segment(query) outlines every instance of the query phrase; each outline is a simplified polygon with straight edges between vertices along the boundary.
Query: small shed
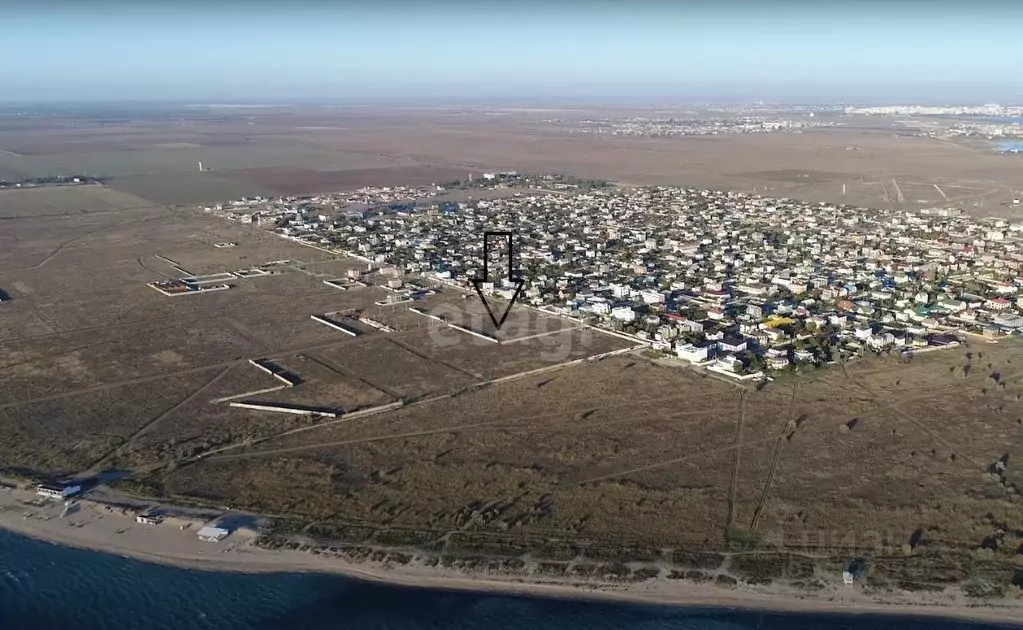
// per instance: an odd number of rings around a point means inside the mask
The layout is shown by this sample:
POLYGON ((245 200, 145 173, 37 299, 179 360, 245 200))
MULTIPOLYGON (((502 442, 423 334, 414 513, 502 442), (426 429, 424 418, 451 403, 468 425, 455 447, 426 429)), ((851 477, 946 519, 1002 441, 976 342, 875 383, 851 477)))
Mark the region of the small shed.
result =
POLYGON ((843 573, 843 581, 846 586, 852 586, 854 582, 861 582, 866 579, 869 572, 869 561, 865 558, 861 557, 853 560, 843 573))
POLYGON ((198 538, 203 541, 212 542, 217 542, 228 536, 230 532, 226 529, 210 526, 206 526, 198 531, 198 538))

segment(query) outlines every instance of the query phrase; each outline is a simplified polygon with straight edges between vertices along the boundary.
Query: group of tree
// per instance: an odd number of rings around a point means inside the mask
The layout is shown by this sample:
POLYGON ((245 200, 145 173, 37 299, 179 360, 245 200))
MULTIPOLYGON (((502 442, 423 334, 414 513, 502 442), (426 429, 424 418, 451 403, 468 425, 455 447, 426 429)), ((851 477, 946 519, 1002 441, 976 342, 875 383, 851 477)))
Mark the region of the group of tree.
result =
POLYGON ((87 184, 104 183, 104 179, 83 175, 49 175, 49 176, 30 178, 14 181, 0 180, 0 188, 53 185, 62 184, 87 184))

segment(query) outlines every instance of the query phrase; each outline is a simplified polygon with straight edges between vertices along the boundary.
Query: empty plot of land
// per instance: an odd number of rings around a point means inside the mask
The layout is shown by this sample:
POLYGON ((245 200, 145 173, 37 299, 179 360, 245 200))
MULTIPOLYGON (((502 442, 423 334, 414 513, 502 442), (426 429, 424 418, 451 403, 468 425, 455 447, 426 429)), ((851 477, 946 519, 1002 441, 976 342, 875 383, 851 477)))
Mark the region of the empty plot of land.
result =
POLYGON ((796 169, 784 169, 782 170, 769 170, 734 174, 734 176, 756 180, 793 183, 800 184, 839 183, 855 181, 862 181, 868 178, 851 176, 845 173, 820 171, 811 169, 802 170, 796 169))
POLYGON ((0 180, 5 181, 19 181, 30 176, 24 170, 18 167, 18 157, 16 154, 2 150, 0 150, 0 180))
POLYGON ((348 338, 310 320, 308 315, 342 308, 364 306, 381 297, 382 289, 363 289, 340 293, 296 269, 284 274, 233 280, 233 290, 198 296, 193 300, 169 300, 146 287, 146 282, 180 276, 172 260, 194 273, 219 272, 265 262, 271 253, 285 258, 319 253, 276 238, 271 249, 252 242, 245 232, 230 233, 207 217, 186 213, 157 216, 147 209, 137 216, 110 215, 67 218, 26 219, 12 224, 10 233, 20 238, 0 254, 6 289, 18 298, 3 306, 0 334, 3 356, 0 362, 5 387, 0 388, 0 405, 168 373, 262 355, 279 349, 344 341, 348 338), (236 248, 218 249, 198 238, 205 234, 206 242, 217 236, 228 236, 240 244, 236 248), (217 235, 207 234, 205 227, 217 226, 217 235))
POLYGON ((426 165, 403 166, 395 165, 371 168, 357 168, 337 170, 320 170, 297 168, 263 168, 234 171, 227 174, 235 178, 277 190, 284 194, 298 195, 352 189, 368 186, 413 186, 443 183, 467 178, 470 171, 463 169, 426 165))
POLYGON ((0 413, 0 427, 6 438, 0 442, 0 459, 5 467, 22 467, 32 470, 54 470, 76 472, 83 469, 121 443, 135 431, 188 395, 190 389, 211 376, 201 374, 163 380, 160 387, 130 385, 74 398, 65 398, 35 403, 19 408, 16 413, 0 413))
POLYGON ((0 191, 0 218, 25 217, 53 214, 66 214, 135 208, 140 208, 152 205, 152 203, 144 199, 100 185, 84 185, 82 186, 62 186, 0 191))
MULTIPOLYGON (((309 435, 297 435, 266 444, 267 448, 280 447, 329 447, 331 442, 349 439, 402 439, 406 433, 437 432, 455 433, 498 430, 537 431, 555 427, 588 433, 595 427, 617 418, 659 416, 667 410, 690 410, 717 396, 734 393, 734 388, 712 379, 701 378, 687 371, 659 367, 644 361, 619 357, 597 362, 580 364, 563 370, 530 376, 483 388, 469 390, 456 396, 408 406, 371 421, 354 422, 342 427, 330 427, 309 435), (635 394, 625 399, 606 389, 606 382, 611 378, 635 394)), ((629 432, 629 422, 621 422, 615 430, 629 432)))
POLYGON ((311 352, 278 358, 273 361, 290 373, 296 375, 300 381, 297 386, 258 397, 263 400, 328 407, 345 412, 392 402, 393 398, 384 392, 334 366, 331 361, 320 358, 317 353, 311 352))
POLYGON ((844 421, 821 421, 797 432, 791 440, 783 444, 773 484, 768 493, 760 528, 777 536, 799 536, 803 532, 838 530, 844 535, 871 531, 898 536, 890 543, 903 544, 924 519, 955 539, 964 539, 973 517, 968 514, 969 494, 982 488, 981 472, 940 444, 912 424, 891 413, 844 421), (933 515, 922 519, 921 508, 933 515), (813 496, 815 501, 807 502, 806 496, 813 496))
MULTIPOLYGON (((461 335, 473 336, 478 334, 479 343, 507 342, 523 342, 579 328, 580 324, 552 315, 544 314, 522 306, 512 306, 500 329, 495 326, 480 298, 474 294, 446 288, 440 292, 424 299, 401 305, 380 307, 378 311, 382 319, 397 330, 418 329, 427 331, 442 344, 451 343, 461 335)), ((500 318, 508 302, 498 298, 489 298, 491 307, 500 318)))
POLYGON ((350 377, 340 376, 328 381, 320 381, 313 383, 303 383, 298 386, 247 398, 245 402, 261 402, 282 403, 320 409, 327 409, 342 413, 348 413, 393 402, 391 397, 350 377))
MULTIPOLYGON (((286 417, 234 409, 210 400, 265 395, 282 384, 247 364, 247 358, 272 357, 279 351, 314 350, 353 340, 309 320, 309 314, 370 305, 386 292, 367 288, 340 293, 295 267, 283 274, 233 280, 234 288, 190 303, 168 301, 144 284, 168 276, 181 276, 176 266, 186 266, 191 274, 228 271, 266 262, 266 255, 284 259, 323 254, 277 238, 263 246, 245 231, 202 214, 146 209, 69 218, 31 218, 12 222, 9 234, 18 237, 0 255, 0 270, 16 298, 0 312, 0 404, 3 416, 12 420, 0 464, 68 471, 102 461, 111 466, 145 466, 189 456, 226 443, 254 439, 310 421, 307 417, 286 417), (224 240, 238 242, 237 248, 218 249, 211 243, 224 240), (61 419, 72 419, 80 429, 64 430, 61 419)), ((347 410, 392 400, 355 376, 337 375, 325 369, 297 396, 318 388, 315 398, 335 399, 347 410)))
MULTIPOLYGON (((13 158, 18 166, 33 176, 45 176, 49 174, 85 172, 108 178, 116 178, 147 175, 170 175, 194 172, 198 173, 198 162, 203 161, 205 169, 211 169, 215 172, 272 166, 291 165, 314 167, 335 164, 338 160, 332 152, 291 140, 284 142, 256 142, 243 144, 212 144, 195 148, 181 147, 169 149, 153 145, 127 150, 122 147, 111 150, 99 145, 90 151, 83 150, 69 153, 55 153, 36 155, 23 155, 13 158)), ((0 142, 4 137, 0 131, 0 142)))
MULTIPOLYGON (((328 496, 312 504, 289 504, 290 509, 323 516, 345 509, 350 517, 380 519, 405 526, 443 530, 454 526, 463 507, 478 499, 502 505, 498 519, 482 527, 499 532, 513 524, 523 535, 567 533, 617 540, 647 535, 623 526, 629 518, 651 518, 651 535, 673 540, 705 540, 707 531, 723 528, 726 500, 719 487, 653 489, 626 481, 582 486, 564 482, 612 460, 630 461, 653 443, 658 451, 684 450, 701 435, 722 430, 700 401, 735 391, 730 386, 686 372, 619 357, 503 384, 369 418, 336 424, 266 442, 170 475, 167 483, 178 491, 207 495, 218 480, 248 476, 258 469, 286 460, 299 469, 345 470, 346 483, 357 489, 346 498, 345 507, 328 496), (628 400, 607 391, 606 383, 610 377, 634 394, 628 400), (665 412, 688 413, 702 416, 664 418, 665 412)), ((246 494, 251 503, 269 510, 277 500, 275 491, 246 494)), ((726 430, 719 440, 728 443, 726 430)))
POLYGON ((632 347, 628 342, 585 329, 565 331, 512 344, 497 344, 457 331, 449 329, 429 335, 403 337, 400 343, 409 349, 446 365, 453 365, 482 379, 495 379, 576 360, 603 353, 632 347))
POLYGON ((342 348, 328 349, 321 352, 331 363, 379 387, 402 397, 416 397, 459 390, 476 382, 474 378, 461 371, 437 363, 422 355, 410 351, 388 339, 378 338, 363 343, 347 345, 342 348))
MULTIPOLYGON (((524 534, 567 534, 629 540, 632 532, 615 514, 651 518, 650 536, 680 542, 717 544, 727 525, 744 530, 757 523, 758 536, 785 546, 863 544, 867 534, 899 546, 925 521, 941 528, 943 541, 960 545, 982 527, 975 512, 983 494, 1005 492, 997 483, 983 481, 983 469, 972 462, 1015 457, 1020 440, 1018 378, 1012 373, 962 375, 964 363, 1005 370, 1014 355, 1012 347, 937 353, 904 364, 894 360, 850 363, 847 376, 837 369, 802 381, 795 389, 785 383, 747 394, 748 415, 741 435, 737 434, 738 396, 735 387, 676 368, 656 368, 643 360, 616 358, 523 379, 367 419, 266 442, 237 458, 209 464, 225 475, 236 465, 248 470, 247 459, 284 457, 366 475, 352 505, 369 519, 395 519, 407 525, 442 529, 454 521, 464 496, 452 489, 464 483, 504 506, 493 527, 516 522, 524 534), (452 501, 427 511, 427 500, 401 503, 403 492, 421 493, 425 487, 448 489, 452 501), (914 407, 910 416, 901 411, 897 395, 871 396, 883 386, 906 389, 901 401, 914 407), (544 497, 557 508, 549 518, 534 516, 544 497), (503 473, 492 480, 477 464, 488 461, 503 473), (610 381, 629 398, 600 391, 610 381), (918 510, 921 499, 934 513, 918 510), (374 481, 383 470, 389 482, 374 481), (647 515, 651 502, 660 509, 647 515), (929 380, 929 392, 917 386, 929 380)), ((274 499, 261 495, 257 504, 270 509, 274 499)))
POLYGON ((188 138, 199 139, 195 134, 163 135, 142 133, 134 134, 119 134, 115 132, 108 135, 85 137, 64 137, 56 136, 49 139, 42 137, 35 141, 26 141, 12 146, 13 152, 23 156, 34 156, 80 154, 104 152, 124 152, 144 150, 148 148, 198 148, 200 144, 184 141, 188 138))
MULTIPOLYGON (((5 121, 0 127, 0 148, 34 155, 0 155, 0 172, 8 179, 63 173, 85 172, 115 178, 112 185, 157 203, 210 203, 247 195, 318 192, 358 186, 438 183, 487 170, 558 171, 628 183, 683 185, 745 190, 815 201, 912 208, 937 202, 980 212, 1010 212, 1006 204, 1019 180, 1015 162, 981 147, 895 133, 888 123, 839 120, 846 126, 795 133, 737 134, 697 137, 652 138, 571 134, 542 120, 548 114, 526 109, 505 112, 499 119, 482 112, 437 109, 407 110, 320 111, 300 109, 264 111, 258 119, 247 120, 245 111, 210 117, 199 111, 177 111, 165 118, 147 116, 100 125, 88 118, 56 121, 5 121), (903 185, 914 181, 932 185, 929 194, 903 185), (905 199, 900 203, 890 180, 896 179, 905 199), (983 190, 953 194, 954 185, 983 190), (198 161, 213 172, 198 172, 198 161)), ((578 108, 564 116, 607 115, 610 109, 578 108)), ((613 115, 650 115, 649 110, 619 111, 613 115)))
POLYGON ((114 188, 147 199, 150 203, 165 204, 187 204, 212 203, 241 198, 247 196, 277 196, 281 194, 278 190, 250 181, 243 181, 220 174, 195 170, 194 172, 184 172, 153 174, 142 174, 113 178, 108 185, 114 188))
POLYGON ((330 257, 320 250, 306 246, 303 251, 296 259, 304 272, 325 280, 341 280, 342 283, 346 282, 345 277, 347 271, 353 269, 363 271, 368 267, 368 263, 358 259, 341 256, 337 257, 330 257))
POLYGON ((212 406, 221 405, 222 401, 237 399, 252 396, 287 387, 284 383, 254 366, 249 362, 241 362, 235 365, 212 386, 203 392, 203 398, 198 402, 212 406))

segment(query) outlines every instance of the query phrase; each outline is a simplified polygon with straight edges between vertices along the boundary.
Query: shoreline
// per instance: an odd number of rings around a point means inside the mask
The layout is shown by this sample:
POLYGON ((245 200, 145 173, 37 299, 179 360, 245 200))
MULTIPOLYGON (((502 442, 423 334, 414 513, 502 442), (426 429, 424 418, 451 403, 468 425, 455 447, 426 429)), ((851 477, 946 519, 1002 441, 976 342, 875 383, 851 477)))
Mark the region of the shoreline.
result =
POLYGON ((742 587, 733 590, 707 585, 659 579, 627 584, 546 581, 497 575, 469 575, 455 569, 409 565, 394 566, 379 562, 352 563, 339 558, 302 551, 264 549, 254 545, 255 533, 240 530, 218 543, 199 541, 195 534, 198 527, 177 528, 170 524, 152 525, 139 524, 115 508, 82 500, 81 509, 61 520, 61 506, 35 507, 21 503, 35 495, 22 490, 0 490, 0 529, 44 542, 185 569, 217 572, 333 574, 383 585, 471 592, 483 594, 581 600, 608 603, 787 614, 862 615, 908 616, 1007 624, 1023 628, 1023 605, 970 605, 959 602, 942 603, 906 596, 907 601, 884 603, 851 589, 846 597, 834 600, 772 588, 755 591, 742 587))

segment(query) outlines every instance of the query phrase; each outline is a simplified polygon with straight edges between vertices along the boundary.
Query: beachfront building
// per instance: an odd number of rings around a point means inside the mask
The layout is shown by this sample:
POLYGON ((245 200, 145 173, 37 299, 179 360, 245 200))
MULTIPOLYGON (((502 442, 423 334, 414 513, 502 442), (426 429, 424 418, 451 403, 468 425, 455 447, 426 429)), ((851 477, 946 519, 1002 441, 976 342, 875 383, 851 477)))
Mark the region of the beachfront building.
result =
POLYGON ((230 532, 227 529, 210 526, 205 526, 199 530, 198 535, 199 539, 206 542, 218 542, 228 536, 230 532))
POLYGON ((82 489, 80 485, 72 484, 56 484, 44 483, 37 486, 37 494, 43 496, 62 500, 80 493, 82 489))

